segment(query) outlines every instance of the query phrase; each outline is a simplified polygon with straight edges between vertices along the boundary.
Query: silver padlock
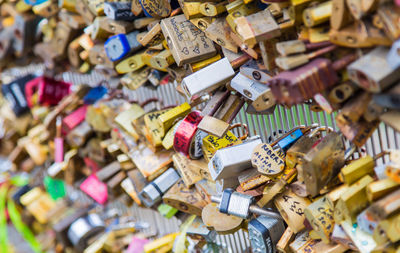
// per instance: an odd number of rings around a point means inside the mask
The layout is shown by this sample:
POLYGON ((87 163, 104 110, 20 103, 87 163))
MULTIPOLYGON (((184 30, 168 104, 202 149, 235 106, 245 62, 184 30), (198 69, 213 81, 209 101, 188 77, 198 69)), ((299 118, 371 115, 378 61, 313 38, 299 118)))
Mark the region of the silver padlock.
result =
POLYGON ((131 8, 131 2, 105 2, 104 5, 104 12, 107 17, 114 20, 132 21, 135 19, 135 15, 132 13, 131 8))
POLYGON ((211 196, 211 201, 219 204, 218 208, 221 213, 223 213, 236 216, 244 219, 248 219, 252 213, 260 215, 263 215, 277 219, 282 219, 282 217, 277 213, 270 210, 264 209, 254 204, 256 199, 252 196, 236 192, 232 189, 228 188, 223 191, 221 196, 211 196))
POLYGON ((367 54, 350 64, 347 68, 349 78, 359 86, 364 89, 370 92, 378 93, 384 90, 394 84, 400 79, 400 74, 399 67, 393 68, 388 62, 386 57, 389 53, 389 49, 385 47, 381 46, 376 48, 367 54))
POLYGON ((258 112, 262 112, 272 107, 277 103, 272 93, 271 89, 267 86, 263 84, 246 77, 243 74, 239 73, 231 81, 230 86, 246 98, 252 102, 251 105, 258 112))
POLYGON ((285 231, 285 227, 283 222, 281 219, 277 219, 265 216, 260 216, 256 218, 249 221, 248 227, 250 243, 252 248, 252 253, 272 253, 276 252, 276 245, 282 236, 285 231))
POLYGON ((210 92, 225 84, 229 79, 233 77, 235 73, 230 63, 226 57, 222 59, 213 63, 206 67, 188 76, 183 79, 181 85, 186 95, 190 100, 193 96, 197 95, 199 96, 205 93, 210 92))
POLYGON ((217 180, 232 177, 243 171, 252 167, 251 160, 254 148, 263 142, 259 136, 254 136, 248 140, 243 143, 236 145, 217 150, 217 151, 212 158, 208 164, 209 171, 213 180, 217 180))
POLYGON ((153 181, 143 188, 144 189, 140 192, 139 197, 141 199, 145 206, 150 207, 160 201, 165 192, 175 184, 180 178, 179 174, 172 168, 170 168, 153 181))
POLYGON ((87 246, 88 240, 92 237, 101 232, 105 229, 105 225, 103 221, 98 214, 92 213, 87 216, 79 218, 71 224, 67 232, 68 237, 71 242, 78 251, 83 251, 87 246))
POLYGON ((217 232, 214 230, 209 230, 202 220, 201 217, 196 217, 193 222, 186 231, 188 236, 195 237, 200 237, 204 238, 207 242, 214 242, 216 238, 217 232))

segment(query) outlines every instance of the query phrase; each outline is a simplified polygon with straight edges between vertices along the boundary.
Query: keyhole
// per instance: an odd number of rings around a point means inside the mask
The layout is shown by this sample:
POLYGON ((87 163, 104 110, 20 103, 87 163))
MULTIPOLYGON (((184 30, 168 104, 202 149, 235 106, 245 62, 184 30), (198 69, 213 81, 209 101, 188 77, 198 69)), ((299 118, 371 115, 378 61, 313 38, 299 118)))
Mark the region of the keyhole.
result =
POLYGON ((252 75, 255 80, 260 80, 261 79, 261 75, 260 72, 256 71, 253 71, 252 75))

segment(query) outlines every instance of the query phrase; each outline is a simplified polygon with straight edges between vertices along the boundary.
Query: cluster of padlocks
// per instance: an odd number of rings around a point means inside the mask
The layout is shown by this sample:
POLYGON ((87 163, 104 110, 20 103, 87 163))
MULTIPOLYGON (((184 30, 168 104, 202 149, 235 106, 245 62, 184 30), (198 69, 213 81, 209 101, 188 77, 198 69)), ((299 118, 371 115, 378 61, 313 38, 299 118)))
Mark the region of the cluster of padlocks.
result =
MULTIPOLYGON (((396 0, 153 0, 112 1, 96 0, 5 0, 0 2, 0 66, 4 70, 41 61, 47 68, 41 75, 34 73, 15 78, 2 74, 2 94, 0 114, 2 169, 0 192, 0 233, 5 225, 5 207, 18 230, 31 230, 40 240, 28 236, 34 251, 75 252, 230 252, 215 240, 217 234, 230 234, 242 229, 247 231, 251 246, 248 252, 317 252, 336 253, 352 251, 400 253, 400 150, 385 150, 373 157, 365 153, 364 146, 381 122, 400 132, 400 44, 400 2, 396 0), (339 131, 319 124, 303 125, 278 133, 267 141, 251 133, 245 123, 233 123, 243 107, 247 114, 273 115, 278 104, 290 108, 302 104, 310 105, 312 111, 333 114, 339 131), (180 230, 168 235, 148 235, 142 231, 148 225, 123 217, 101 214, 106 205, 120 200, 129 208, 131 204, 158 210, 165 218, 178 217, 183 221, 180 230), (142 102, 131 99, 125 92, 143 87, 154 90, 171 82, 186 102, 177 105, 165 104, 163 97, 155 97, 142 102), (101 83, 74 84, 55 78, 57 74, 66 71, 99 73, 107 78, 101 83), (84 193, 93 200, 94 206, 75 203, 66 193, 66 185, 84 193)), ((0 237, 0 252, 7 252, 5 245, 0 237)))

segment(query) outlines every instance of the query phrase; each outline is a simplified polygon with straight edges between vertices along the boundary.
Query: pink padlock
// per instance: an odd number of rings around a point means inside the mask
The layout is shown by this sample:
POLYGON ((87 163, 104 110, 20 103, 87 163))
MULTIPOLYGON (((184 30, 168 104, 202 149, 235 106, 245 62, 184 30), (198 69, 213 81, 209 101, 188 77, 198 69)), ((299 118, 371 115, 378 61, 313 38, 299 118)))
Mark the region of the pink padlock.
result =
POLYGON ((93 174, 84 180, 80 186, 80 189, 95 200, 98 203, 103 205, 107 202, 108 196, 107 185, 99 180, 95 174, 93 174))
POLYGON ((63 131, 65 135, 85 120, 87 111, 88 105, 83 105, 71 113, 63 119, 63 131))
POLYGON ((34 79, 28 82, 25 87, 25 92, 29 107, 32 107, 34 104, 33 97, 36 92, 38 95, 38 103, 41 105, 45 105, 50 106, 57 105, 61 101, 63 97, 67 96, 70 92, 70 88, 71 84, 42 76, 34 79))

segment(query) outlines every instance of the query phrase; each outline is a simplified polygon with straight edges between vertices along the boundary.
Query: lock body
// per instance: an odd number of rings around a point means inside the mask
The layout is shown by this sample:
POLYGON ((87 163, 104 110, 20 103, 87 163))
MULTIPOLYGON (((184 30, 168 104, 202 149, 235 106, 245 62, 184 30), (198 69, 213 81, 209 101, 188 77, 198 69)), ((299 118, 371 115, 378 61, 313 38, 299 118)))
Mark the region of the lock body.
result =
POLYGON ((140 193, 139 196, 141 200, 145 206, 150 207, 157 203, 157 202, 161 200, 162 195, 177 182, 180 178, 178 174, 174 169, 170 168, 158 177, 155 180, 145 187, 143 189, 140 193))

